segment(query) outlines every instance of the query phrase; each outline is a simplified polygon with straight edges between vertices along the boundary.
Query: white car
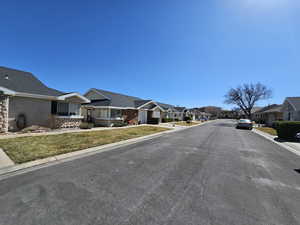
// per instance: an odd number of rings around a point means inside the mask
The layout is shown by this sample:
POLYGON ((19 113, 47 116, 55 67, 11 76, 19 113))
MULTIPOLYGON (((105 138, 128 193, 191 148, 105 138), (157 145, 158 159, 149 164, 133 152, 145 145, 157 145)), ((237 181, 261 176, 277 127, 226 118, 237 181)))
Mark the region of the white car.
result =
POLYGON ((252 120, 246 119, 240 119, 237 124, 236 127, 238 129, 247 129, 251 130, 253 129, 253 125, 251 121, 252 120))

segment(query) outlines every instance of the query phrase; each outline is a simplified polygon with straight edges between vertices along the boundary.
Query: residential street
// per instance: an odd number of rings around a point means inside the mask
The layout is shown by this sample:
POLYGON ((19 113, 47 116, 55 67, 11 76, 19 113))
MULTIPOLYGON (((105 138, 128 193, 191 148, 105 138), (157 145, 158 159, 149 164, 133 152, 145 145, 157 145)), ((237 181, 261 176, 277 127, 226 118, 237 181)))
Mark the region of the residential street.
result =
POLYGON ((292 153, 247 130, 235 130, 233 120, 219 120, 208 124, 181 131, 143 142, 103 153, 52 166, 27 173, 0 180, 0 225, 94 225, 98 224, 109 225, 127 224, 132 225, 168 224, 179 225, 300 225, 300 174, 294 170, 300 168, 300 158, 292 153))

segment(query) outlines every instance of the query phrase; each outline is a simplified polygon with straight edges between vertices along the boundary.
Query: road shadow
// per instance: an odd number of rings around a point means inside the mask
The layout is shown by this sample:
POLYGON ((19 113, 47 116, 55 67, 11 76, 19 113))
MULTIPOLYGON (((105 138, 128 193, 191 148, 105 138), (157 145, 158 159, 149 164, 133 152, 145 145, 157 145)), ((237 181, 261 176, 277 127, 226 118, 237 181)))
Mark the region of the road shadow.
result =
POLYGON ((226 123, 220 123, 218 124, 214 124, 215 127, 234 127, 235 125, 234 124, 226 123))

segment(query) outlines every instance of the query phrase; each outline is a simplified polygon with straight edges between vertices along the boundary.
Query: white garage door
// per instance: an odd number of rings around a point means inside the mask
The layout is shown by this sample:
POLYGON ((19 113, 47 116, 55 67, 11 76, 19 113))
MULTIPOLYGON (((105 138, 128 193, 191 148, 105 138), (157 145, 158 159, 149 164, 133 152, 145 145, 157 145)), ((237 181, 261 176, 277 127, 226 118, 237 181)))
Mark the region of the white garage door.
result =
POLYGON ((146 124, 147 122, 147 111, 141 110, 139 110, 138 117, 139 122, 142 124, 146 124))

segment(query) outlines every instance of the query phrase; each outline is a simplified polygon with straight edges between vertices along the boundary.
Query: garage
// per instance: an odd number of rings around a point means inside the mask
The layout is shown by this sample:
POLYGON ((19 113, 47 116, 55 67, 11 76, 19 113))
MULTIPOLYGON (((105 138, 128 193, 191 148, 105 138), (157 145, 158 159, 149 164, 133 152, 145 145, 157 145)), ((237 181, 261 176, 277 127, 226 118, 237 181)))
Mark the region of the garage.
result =
POLYGON ((139 110, 138 116, 138 120, 140 124, 146 124, 147 122, 147 111, 145 110, 139 110))

